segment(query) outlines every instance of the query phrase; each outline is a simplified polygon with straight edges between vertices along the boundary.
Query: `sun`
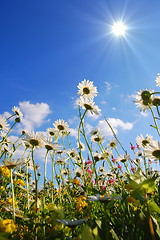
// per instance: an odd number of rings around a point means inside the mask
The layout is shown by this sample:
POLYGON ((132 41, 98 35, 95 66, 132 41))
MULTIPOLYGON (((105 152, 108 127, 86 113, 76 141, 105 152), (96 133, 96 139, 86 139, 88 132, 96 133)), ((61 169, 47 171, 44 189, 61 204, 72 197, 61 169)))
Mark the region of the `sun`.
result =
POLYGON ((117 36, 124 36, 126 31, 126 27, 123 22, 115 22, 113 26, 112 27, 112 33, 117 36))

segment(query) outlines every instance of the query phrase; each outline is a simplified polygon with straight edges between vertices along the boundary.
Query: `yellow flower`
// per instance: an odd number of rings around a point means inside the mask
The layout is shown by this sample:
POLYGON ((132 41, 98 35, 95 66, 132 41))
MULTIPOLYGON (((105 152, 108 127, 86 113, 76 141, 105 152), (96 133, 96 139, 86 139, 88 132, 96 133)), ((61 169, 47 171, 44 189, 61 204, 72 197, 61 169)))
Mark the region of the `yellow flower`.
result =
POLYGON ((16 231, 16 226, 13 220, 11 219, 7 219, 3 220, 0 220, 0 231, 8 233, 12 233, 12 232, 16 231))
POLYGON ((0 186, 0 191, 4 191, 5 189, 5 187, 4 186, 0 186))
MULTIPOLYGON (((9 198, 8 201, 8 203, 12 205, 13 203, 13 198, 9 198)), ((14 201, 15 207, 17 205, 17 201, 14 201)))
POLYGON ((22 180, 20 179, 14 180, 14 183, 17 184, 22 185, 20 186, 25 186, 25 182, 22 180))
POLYGON ((76 179, 73 179, 72 183, 78 185, 80 185, 80 183, 79 179, 75 178, 76 179))
POLYGON ((75 198, 76 203, 76 207, 78 211, 79 211, 83 210, 81 209, 87 206, 89 204, 85 201, 86 199, 86 197, 82 196, 75 198))
POLYGON ((0 175, 3 174, 1 175, 5 175, 4 176, 9 178, 10 176, 10 170, 5 166, 1 167, 0 168, 0 175))

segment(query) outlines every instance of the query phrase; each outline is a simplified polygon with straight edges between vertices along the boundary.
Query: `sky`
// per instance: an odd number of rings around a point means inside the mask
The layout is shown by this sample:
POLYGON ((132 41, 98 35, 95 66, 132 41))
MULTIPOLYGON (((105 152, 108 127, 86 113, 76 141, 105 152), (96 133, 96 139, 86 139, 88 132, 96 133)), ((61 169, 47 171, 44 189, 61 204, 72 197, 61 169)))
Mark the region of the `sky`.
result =
POLYGON ((0 104, 0 114, 7 116, 13 106, 19 107, 24 114, 24 118, 20 128, 44 132, 47 127, 52 127, 52 123, 58 119, 63 119, 70 124, 72 137, 75 137, 75 130, 77 126, 78 112, 74 104, 77 97, 77 86, 84 78, 93 81, 98 90, 98 95, 94 100, 101 110, 102 114, 98 117, 91 115, 86 118, 86 126, 88 131, 97 126, 101 127, 107 137, 111 137, 103 117, 109 118, 111 123, 120 139, 125 146, 129 146, 130 142, 135 143, 135 137, 139 134, 151 133, 157 137, 156 132, 150 126, 153 122, 149 112, 144 113, 139 111, 133 101, 138 90, 145 89, 152 89, 157 90, 155 79, 160 69, 159 51, 160 47, 160 0, 151 1, 145 0, 80 0, 49 0, 45 1, 41 0, 9 0, 0 2, 0 81, 1 85, 0 104), (112 25, 118 21, 123 21, 127 27, 126 34, 122 37, 115 36, 111 31, 112 25))

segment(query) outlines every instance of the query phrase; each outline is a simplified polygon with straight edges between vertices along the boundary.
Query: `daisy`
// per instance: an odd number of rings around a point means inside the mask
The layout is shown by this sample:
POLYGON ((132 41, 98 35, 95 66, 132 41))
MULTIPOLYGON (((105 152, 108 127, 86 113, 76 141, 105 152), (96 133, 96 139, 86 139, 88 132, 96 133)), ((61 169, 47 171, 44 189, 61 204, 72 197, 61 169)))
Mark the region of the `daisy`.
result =
POLYGON ((97 105, 96 106, 93 100, 94 99, 89 99, 81 97, 80 97, 78 101, 78 105, 82 107, 82 109, 84 109, 91 112, 93 115, 93 113, 97 115, 100 114, 101 111, 97 105))
POLYGON ((14 106, 12 109, 12 110, 19 118, 23 118, 23 115, 19 108, 14 106))
POLYGON ((139 146, 144 148, 148 146, 146 145, 148 145, 153 141, 153 137, 150 135, 146 134, 146 135, 145 139, 141 133, 140 136, 137 136, 136 139, 137 146, 138 144, 139 146))
POLYGON ((100 131, 99 127, 98 129, 91 129, 93 130, 89 133, 92 135, 95 135, 99 133, 100 131))
POLYGON ((107 202, 113 200, 120 200, 121 198, 121 196, 114 197, 107 195, 101 195, 97 194, 94 196, 88 196, 87 200, 92 201, 96 201, 107 202))
POLYGON ((154 160, 159 159, 160 161, 160 142, 157 140, 153 141, 152 142, 152 143, 147 146, 144 151, 145 157, 146 157, 151 160, 154 160))
POLYGON ((8 129, 8 127, 9 125, 4 117, 0 115, 0 130, 2 130, 7 131, 8 129))
POLYGON ((155 98, 154 96, 152 102, 153 106, 157 106, 155 107, 160 106, 160 96, 156 96, 155 98))
POLYGON ((149 107, 150 106, 152 105, 152 94, 155 92, 152 90, 140 90, 136 96, 135 95, 136 100, 134 101, 137 107, 139 107, 141 111, 146 111, 149 107))
POLYGON ((77 86, 79 90, 78 91, 78 95, 84 96, 86 98, 95 98, 93 97, 97 96, 97 87, 94 86, 92 81, 91 81, 84 79, 81 83, 80 82, 78 86, 77 86))
POLYGON ((79 177, 83 176, 83 170, 79 167, 75 169, 75 174, 78 178, 79 177))
POLYGON ((108 144, 109 147, 115 149, 117 147, 117 143, 116 140, 110 140, 108 144))
POLYGON ((90 140, 93 142, 102 143, 103 142, 105 137, 100 133, 99 133, 95 135, 92 135, 90 138, 90 140))
POLYGON ((43 134, 41 132, 37 132, 35 133, 34 131, 30 131, 32 132, 28 133, 24 136, 26 136, 25 140, 24 138, 23 141, 29 143, 29 145, 31 145, 33 147, 39 148, 44 146, 43 140, 44 138, 43 134))
POLYGON ((4 166, 5 166, 9 169, 12 169, 22 165, 25 164, 25 160, 24 159, 20 159, 14 160, 5 159, 3 160, 4 166))
POLYGON ((57 137, 58 133, 58 131, 54 128, 47 128, 47 133, 52 137, 57 137))
POLYGON ((81 150, 81 151, 85 151, 85 145, 81 142, 77 142, 77 148, 81 150))
POLYGON ((158 76, 156 78, 155 83, 156 81, 156 86, 160 86, 160 73, 158 73, 158 76))
POLYGON ((95 162, 97 162, 104 159, 103 155, 101 153, 97 153, 97 152, 93 154, 93 159, 94 157, 95 162))
POLYGON ((69 126, 67 122, 66 123, 63 119, 60 119, 56 120, 53 124, 53 125, 59 132, 63 132, 68 131, 69 126))
POLYGON ((58 158, 56 162, 57 164, 62 165, 67 164, 66 159, 67 158, 58 158))
POLYGON ((103 152, 103 156, 106 160, 108 158, 112 155, 112 151, 108 148, 106 148, 103 152))
POLYGON ((86 219, 74 220, 67 221, 69 220, 63 220, 57 219, 57 221, 65 225, 66 226, 67 226, 71 228, 77 227, 76 226, 81 224, 85 222, 86 224, 86 219))
POLYGON ((58 149, 59 145, 56 143, 51 143, 53 142, 49 139, 43 141, 44 146, 47 150, 48 151, 53 150, 54 151, 58 149))
POLYGON ((76 159, 78 155, 78 153, 76 149, 69 149, 67 152, 67 153, 69 156, 70 157, 74 159, 76 159))
POLYGON ((130 155, 125 154, 123 155, 119 155, 117 158, 117 162, 121 162, 124 163, 130 159, 130 155))

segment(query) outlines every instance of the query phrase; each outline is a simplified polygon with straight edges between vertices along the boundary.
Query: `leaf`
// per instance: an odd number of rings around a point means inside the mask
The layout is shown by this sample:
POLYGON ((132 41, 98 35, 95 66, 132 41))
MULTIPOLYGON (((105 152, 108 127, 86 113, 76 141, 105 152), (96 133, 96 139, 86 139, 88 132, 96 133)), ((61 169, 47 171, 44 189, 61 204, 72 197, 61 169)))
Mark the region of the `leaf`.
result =
POLYGON ((84 227, 82 232, 81 235, 83 240, 95 240, 94 236, 93 238, 92 230, 88 225, 84 225, 86 226, 84 227))
POLYGON ((118 236, 117 235, 113 229, 111 229, 110 232, 113 240, 119 240, 118 236))
POLYGON ((151 212, 153 211, 154 213, 154 211, 158 213, 159 215, 160 213, 160 209, 158 205, 153 201, 149 201, 151 202, 148 202, 148 205, 151 212))
POLYGON ((145 179, 141 184, 141 186, 145 189, 147 193, 150 193, 154 191, 155 189, 155 180, 158 178, 154 176, 151 178, 145 179))

